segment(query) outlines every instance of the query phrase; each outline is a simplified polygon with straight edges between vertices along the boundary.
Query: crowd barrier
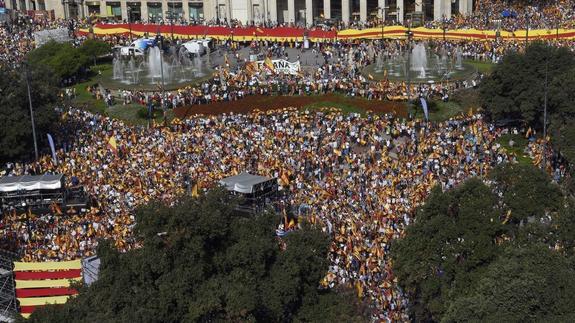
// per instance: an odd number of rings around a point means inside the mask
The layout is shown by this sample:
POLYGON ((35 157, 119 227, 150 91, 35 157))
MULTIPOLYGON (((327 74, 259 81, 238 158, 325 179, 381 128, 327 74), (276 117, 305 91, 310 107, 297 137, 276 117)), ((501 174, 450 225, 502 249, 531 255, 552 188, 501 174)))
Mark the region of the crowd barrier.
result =
MULTIPOLYGON (((266 28, 260 27, 238 28, 199 26, 190 26, 142 24, 98 24, 89 29, 81 29, 79 33, 85 35, 92 32, 97 35, 116 35, 123 34, 127 35, 131 32, 134 36, 155 35, 159 32, 165 35, 173 35, 177 38, 203 38, 208 37, 221 40, 230 39, 237 41, 265 40, 272 41, 302 41, 305 33, 311 41, 326 41, 352 39, 380 39, 382 35, 382 28, 378 27, 360 30, 354 29, 349 29, 337 31, 333 30, 328 31, 290 27, 266 28)), ((438 39, 461 40, 493 40, 497 38, 510 41, 524 41, 527 35, 529 40, 536 40, 557 39, 568 40, 575 39, 575 29, 553 29, 519 30, 514 32, 500 31, 499 36, 495 30, 462 29, 452 30, 434 29, 422 27, 410 29, 415 39, 438 39)), ((408 28, 401 26, 384 26, 383 31, 383 37, 391 39, 405 39, 408 28)))
POLYGON ((14 263, 14 273, 15 279, 16 297, 20 304, 20 311, 23 317, 28 318, 34 310, 47 304, 62 304, 66 302, 70 296, 77 294, 77 291, 70 287, 72 282, 82 280, 82 265, 81 260, 75 260, 73 261, 32 263, 18 262, 14 263))

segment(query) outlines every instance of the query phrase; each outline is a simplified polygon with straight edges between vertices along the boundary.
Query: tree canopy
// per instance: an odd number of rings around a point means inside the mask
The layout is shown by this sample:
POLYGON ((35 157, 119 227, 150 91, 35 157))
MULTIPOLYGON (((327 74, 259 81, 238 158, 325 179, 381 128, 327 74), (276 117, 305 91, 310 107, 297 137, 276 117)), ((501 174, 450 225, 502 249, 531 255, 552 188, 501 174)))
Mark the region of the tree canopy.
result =
POLYGON ((96 59, 99 57, 110 53, 111 47, 109 43, 100 40, 94 39, 86 39, 83 43, 79 49, 87 56, 93 59, 95 66, 96 62, 96 59))
POLYGON ((30 65, 37 66, 46 66, 61 79, 72 77, 77 75, 87 65, 90 60, 89 56, 85 54, 85 50, 73 46, 69 43, 60 43, 53 41, 51 41, 29 52, 27 58, 30 65))
MULTIPOLYGON (((0 125, 0 147, 0 162, 14 161, 32 156, 34 150, 33 143, 32 129, 26 83, 26 73, 22 71, 16 71, 0 67, 0 125)), ((29 68, 30 88, 35 119, 37 138, 40 144, 46 142, 46 134, 55 126, 57 119, 57 114, 54 109, 59 100, 57 96, 58 90, 57 86, 58 81, 49 70, 40 66, 29 68)))
POLYGON ((575 317, 575 300, 573 293, 575 270, 572 265, 574 241, 575 217, 557 185, 552 183, 545 173, 529 165, 504 165, 492 172, 489 186, 478 179, 471 179, 453 190, 444 192, 438 187, 434 189, 422 207, 417 211, 414 223, 407 228, 405 237, 392 245, 392 255, 400 286, 405 289, 410 298, 412 314, 416 321, 480 321, 561 320, 575 317))
POLYGON ((61 306, 49 306, 34 313, 28 322, 109 322, 113 321, 162 322, 199 321, 203 322, 244 321, 276 322, 283 321, 320 321, 327 320, 352 322, 363 320, 352 292, 337 292, 318 289, 319 282, 327 272, 328 237, 316 229, 306 226, 301 230, 291 233, 285 239, 285 250, 281 249, 273 233, 278 216, 268 213, 246 216, 234 211, 234 202, 225 191, 215 190, 197 199, 185 199, 172 208, 153 203, 138 210, 136 214, 136 231, 143 243, 143 247, 123 254, 118 252, 108 243, 100 243, 97 254, 101 259, 99 279, 89 287, 82 287, 78 296, 61 306))
POLYGON ((504 57, 502 62, 495 67, 493 72, 482 84, 480 89, 481 101, 488 115, 495 120, 519 120, 539 130, 543 127, 543 110, 545 98, 546 80, 547 76, 548 102, 548 112, 551 118, 571 118, 573 114, 567 105, 572 101, 564 99, 575 96, 575 89, 566 85, 575 82, 572 71, 575 67, 575 55, 566 48, 547 45, 541 42, 536 42, 527 47, 525 53, 509 53, 504 57))

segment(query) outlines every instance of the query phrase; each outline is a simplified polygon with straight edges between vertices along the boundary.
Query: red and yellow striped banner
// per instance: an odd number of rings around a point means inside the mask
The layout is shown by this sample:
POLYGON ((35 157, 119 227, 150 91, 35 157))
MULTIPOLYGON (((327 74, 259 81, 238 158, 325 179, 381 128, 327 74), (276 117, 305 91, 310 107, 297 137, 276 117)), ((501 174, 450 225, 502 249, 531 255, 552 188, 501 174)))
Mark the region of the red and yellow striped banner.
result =
POLYGON ((73 261, 33 263, 15 262, 14 272, 16 289, 16 296, 19 302, 22 316, 29 317, 33 311, 39 307, 48 304, 64 304, 70 296, 77 294, 76 290, 70 288, 72 282, 81 281, 82 276, 81 269, 81 260, 73 261))
MULTIPOLYGON (((302 41, 305 34, 312 41, 326 41, 340 39, 378 39, 382 37, 382 27, 364 29, 329 30, 329 31, 288 27, 268 28, 257 27, 239 28, 232 28, 215 26, 211 27, 205 26, 179 26, 144 24, 97 24, 92 29, 93 33, 100 36, 109 35, 127 34, 131 33, 136 36, 155 35, 159 32, 170 37, 173 33, 175 38, 203 38, 208 37, 220 40, 232 39, 238 41, 266 40, 271 41, 302 41)), ((462 29, 452 30, 447 30, 419 27, 410 29, 415 39, 436 39, 463 40, 494 40, 498 35, 495 30, 462 29)), ((529 40, 548 39, 575 39, 575 29, 539 29, 529 30, 528 35, 529 40)), ((405 39, 408 28, 401 26, 385 26, 383 30, 383 37, 393 39, 405 39)), ((527 33, 524 29, 513 32, 505 31, 499 32, 499 38, 503 40, 524 40, 527 33)), ((79 33, 84 35, 90 33, 90 29, 81 29, 79 33)))

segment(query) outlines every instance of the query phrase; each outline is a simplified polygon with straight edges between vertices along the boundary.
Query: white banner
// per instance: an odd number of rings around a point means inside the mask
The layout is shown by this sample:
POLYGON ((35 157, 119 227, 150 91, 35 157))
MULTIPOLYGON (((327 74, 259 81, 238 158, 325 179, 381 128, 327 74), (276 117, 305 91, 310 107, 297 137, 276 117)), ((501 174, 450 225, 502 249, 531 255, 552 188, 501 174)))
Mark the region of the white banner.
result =
POLYGON ((33 34, 36 47, 39 47, 44 44, 52 40, 59 42, 67 42, 73 40, 70 36, 67 28, 58 28, 56 29, 45 30, 34 32, 33 34))
MULTIPOLYGON (((282 73, 287 74, 296 75, 299 73, 300 69, 300 62, 298 61, 293 63, 286 60, 272 60, 273 65, 275 73, 282 73)), ((264 69, 264 61, 257 61, 258 67, 260 70, 264 69)))

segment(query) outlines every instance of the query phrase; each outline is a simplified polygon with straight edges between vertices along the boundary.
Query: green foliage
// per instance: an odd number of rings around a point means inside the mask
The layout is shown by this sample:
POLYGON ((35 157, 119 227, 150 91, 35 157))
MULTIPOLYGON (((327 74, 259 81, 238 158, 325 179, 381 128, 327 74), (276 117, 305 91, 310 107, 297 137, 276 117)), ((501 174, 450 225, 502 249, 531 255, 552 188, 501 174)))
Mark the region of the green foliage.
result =
POLYGON ((417 213, 415 223, 407 228, 406 238, 396 242, 392 247, 395 263, 394 269, 402 285, 413 297, 413 310, 418 320, 439 319, 446 311, 451 293, 458 294, 465 293, 474 279, 474 273, 480 270, 489 262, 496 257, 496 247, 493 239, 501 233, 502 225, 497 221, 498 216, 493 207, 497 200, 490 189, 479 180, 473 178, 452 192, 444 193, 437 186, 432 192, 426 203, 417 213))
POLYGON ((503 165, 492 171, 489 186, 477 179, 470 179, 456 189, 444 193, 438 186, 434 189, 424 204, 416 213, 415 222, 407 228, 405 237, 392 244, 392 256, 394 260, 394 271, 397 275, 400 285, 410 296, 412 314, 415 321, 518 321, 522 320, 537 321, 548 319, 556 321, 570 321, 575 313, 575 301, 574 292, 575 269, 569 263, 575 247, 575 215, 570 203, 566 203, 561 191, 545 173, 531 165, 503 165), (557 247, 561 251, 552 251, 557 247))
POLYGON ((521 164, 516 165, 508 165, 494 169, 491 174, 491 178, 497 183, 497 192, 502 195, 501 201, 505 211, 510 210, 511 214, 508 222, 515 224, 525 223, 529 220, 534 221, 540 221, 545 215, 545 211, 554 212, 558 211, 561 205, 561 193, 558 186, 550 182, 548 175, 542 170, 529 165, 521 164))
MULTIPOLYGON (((539 41, 529 46, 525 54, 513 53, 506 55, 502 62, 496 66, 493 72, 483 83, 481 87, 481 101, 486 111, 494 120, 509 119, 518 119, 538 129, 542 129, 543 121, 543 113, 545 86, 545 76, 548 75, 549 93, 563 92, 563 96, 572 97, 575 90, 564 85, 573 76, 572 70, 575 66, 575 57, 568 49, 549 46, 539 41)), ((555 114, 560 110, 560 106, 553 100, 549 100, 549 114, 555 114)), ((564 101, 558 95, 556 99, 567 104, 571 101, 564 101)))
POLYGON ((119 253, 108 243, 100 243, 98 254, 102 261, 99 279, 92 286, 80 289, 80 295, 57 309, 52 306, 34 313, 29 322, 59 322, 63 321, 86 322, 181 322, 185 321, 216 322, 242 322, 247 321, 276 322, 325 316, 346 321, 357 321, 362 318, 357 316, 355 302, 348 294, 318 290, 319 282, 327 270, 328 237, 318 230, 308 227, 288 235, 285 240, 287 248, 281 251, 273 232, 278 217, 268 212, 249 217, 234 212, 235 201, 223 190, 215 190, 197 199, 185 199, 171 209, 156 203, 137 210, 135 232, 143 243, 142 248, 123 254, 119 253), (335 308, 339 309, 333 314, 326 311, 335 308), (312 308, 319 313, 309 313, 312 308))
POLYGON ((95 60, 96 58, 111 53, 111 45, 106 42, 95 39, 88 39, 81 45, 80 49, 83 53, 85 55, 95 60))
MULTIPOLYGON (((25 159, 33 155, 34 148, 26 81, 26 73, 22 71, 16 71, 0 68, 0 125, 0 148, 0 162, 4 162, 25 159)), ((57 114, 54 109, 58 101, 57 95, 58 91, 57 86, 58 81, 49 71, 41 67, 31 67, 29 73, 30 87, 36 127, 37 139, 41 150, 46 140, 46 134, 55 126, 57 119, 57 114)))
POLYGON ((31 65, 38 66, 46 66, 50 69, 61 79, 71 77, 76 75, 80 72, 82 68, 88 64, 90 58, 79 48, 74 47, 68 43, 58 43, 54 41, 51 41, 32 51, 28 54, 28 61, 31 65))
POLYGON ((488 269, 478 282, 478 286, 470 295, 458 298, 452 302, 442 322, 480 321, 485 322, 517 322, 524 321, 535 322, 540 321, 569 322, 575 320, 575 270, 568 259, 542 245, 531 245, 525 248, 510 247, 506 249, 498 259, 490 265, 488 269))

